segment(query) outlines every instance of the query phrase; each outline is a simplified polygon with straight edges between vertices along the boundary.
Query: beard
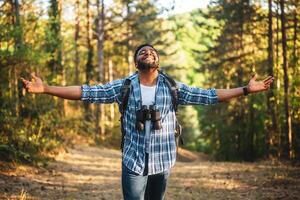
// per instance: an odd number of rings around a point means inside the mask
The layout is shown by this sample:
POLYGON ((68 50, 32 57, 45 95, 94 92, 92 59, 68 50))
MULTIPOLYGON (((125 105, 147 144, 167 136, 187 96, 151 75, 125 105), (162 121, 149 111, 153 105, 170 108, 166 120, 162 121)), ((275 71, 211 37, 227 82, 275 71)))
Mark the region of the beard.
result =
POLYGON ((152 69, 156 69, 160 66, 159 65, 158 61, 150 62, 152 63, 146 62, 145 62, 142 60, 138 60, 137 64, 137 68, 140 70, 146 71, 152 69))

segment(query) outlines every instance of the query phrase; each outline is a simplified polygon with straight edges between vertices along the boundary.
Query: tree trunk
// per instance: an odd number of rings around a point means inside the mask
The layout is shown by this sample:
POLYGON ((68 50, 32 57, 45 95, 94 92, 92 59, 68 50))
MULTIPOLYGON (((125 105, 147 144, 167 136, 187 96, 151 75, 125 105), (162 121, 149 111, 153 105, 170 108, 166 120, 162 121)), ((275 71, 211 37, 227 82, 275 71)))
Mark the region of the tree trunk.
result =
MULTIPOLYGON (((88 0, 86 0, 86 21, 87 19, 86 27, 86 31, 87 31, 86 35, 86 39, 88 52, 87 56, 86 71, 85 69, 86 75, 86 83, 87 85, 92 78, 93 72, 92 58, 93 60, 93 48, 91 43, 90 24, 90 10, 89 5, 90 7, 90 1, 88 0)), ((85 113, 85 119, 89 121, 90 121, 92 117, 92 113, 90 111, 90 104, 88 103, 84 103, 85 113)))
POLYGON ((288 152, 288 157, 291 158, 293 157, 292 146, 292 136, 291 117, 290 113, 289 96, 289 82, 288 71, 287 52, 286 33, 286 29, 285 27, 286 23, 284 7, 285 8, 284 0, 280 0, 281 16, 281 23, 282 43, 282 51, 283 61, 284 81, 284 94, 285 114, 285 127, 287 142, 286 149, 288 152))
POLYGON ((75 43, 75 61, 74 59, 75 67, 75 85, 78 85, 79 83, 79 62, 80 62, 78 46, 79 41, 80 23, 79 19, 80 15, 80 1, 78 0, 76 0, 76 5, 75 10, 76 8, 75 14, 76 12, 75 25, 75 37, 74 35, 75 43))
MULTIPOLYGON (((279 40, 280 25, 279 12, 280 6, 278 1, 276 1, 276 55, 275 75, 274 73, 275 77, 277 77, 275 82, 276 90, 279 91, 280 91, 281 87, 281 83, 280 74, 281 74, 280 69, 280 57, 279 52, 280 38, 279 40)), ((282 127, 280 122, 278 118, 277 124, 278 128, 278 132, 276 136, 277 150, 277 157, 281 158, 283 151, 283 146, 284 136, 282 132, 282 127)), ((276 113, 279 119, 280 117, 279 113, 278 115, 278 110, 280 110, 280 98, 281 100, 280 92, 277 92, 276 98, 276 113)))
POLYGON ((87 33, 86 38, 88 51, 86 67, 86 83, 87 83, 92 79, 93 75, 93 67, 92 63, 93 55, 93 48, 91 42, 91 37, 90 28, 91 30, 90 21, 90 17, 91 19, 90 12, 90 1, 88 0, 86 0, 86 21, 87 19, 86 29, 87 33))
POLYGON ((14 3, 14 7, 15 19, 14 23, 15 27, 17 33, 15 37, 15 47, 16 49, 20 49, 21 45, 22 47, 23 41, 23 36, 22 38, 23 33, 20 21, 20 5, 18 0, 15 0, 14 3))
MULTIPOLYGON (((267 94, 267 103, 269 114, 271 117, 271 121, 268 125, 265 137, 266 149, 265 155, 266 157, 270 157, 270 148, 274 150, 274 135, 276 134, 277 130, 277 119, 275 109, 275 103, 276 101, 274 93, 274 87, 272 86, 271 90, 267 94)), ((268 0, 268 51, 268 74, 272 76, 274 76, 273 68, 274 68, 273 47, 273 19, 272 4, 272 0, 268 0)))
MULTIPOLYGON (((299 88, 299 82, 296 77, 299 77, 299 67, 297 68, 299 65, 299 56, 297 43, 298 39, 298 25, 299 27, 298 21, 298 17, 297 12, 300 8, 300 4, 298 0, 293 3, 295 7, 294 10, 293 25, 293 49, 291 67, 292 65, 292 73, 295 78, 291 79, 293 80, 292 86, 293 88, 292 92, 292 96, 294 99, 297 95, 297 89, 294 88, 299 88)), ((295 153, 295 158, 299 160, 300 156, 300 148, 299 144, 300 140, 300 136, 295 133, 297 132, 293 131, 293 136, 292 134, 294 144, 292 144, 293 148, 293 152, 295 153)), ((299 130, 300 122, 297 123, 297 113, 299 113, 299 107, 295 106, 292 103, 292 110, 294 111, 291 117, 294 123, 293 125, 292 123, 292 130, 298 130, 299 130), (298 125, 298 129, 297 128, 298 125)))
MULTIPOLYGON (((58 16, 57 22, 59 26, 59 29, 57 33, 58 37, 57 54, 57 72, 60 77, 60 85, 61 83, 64 87, 66 85, 65 74, 64 64, 63 57, 63 43, 61 35, 61 12, 62 8, 61 1, 59 0, 57 0, 58 12, 58 16)), ((67 103, 67 100, 59 98, 58 99, 58 105, 60 109, 60 114, 61 116, 65 116, 65 111, 67 103)))
MULTIPOLYGON (((97 39, 98 59, 98 66, 99 72, 98 76, 98 80, 102 85, 104 82, 104 35, 104 0, 101 0, 101 7, 99 0, 97 0, 98 21, 97 26, 97 31, 98 35, 97 39)), ((101 140, 105 140, 105 111, 103 103, 100 107, 97 103, 96 108, 96 135, 95 137, 97 141, 98 129, 100 136, 101 140), (99 124, 99 119, 100 121, 100 127, 99 124), (99 117, 99 113, 100 115, 100 120, 99 117)))
POLYGON ((294 26, 293 28, 294 32, 293 39, 293 51, 292 58, 293 56, 292 60, 293 68, 294 69, 293 74, 297 73, 296 72, 296 65, 298 61, 297 50, 297 43, 298 27, 297 10, 300 9, 300 5, 299 7, 296 3, 295 8, 293 22, 294 26))
MULTIPOLYGON (((251 156, 251 152, 250 143, 253 142, 248 140, 248 139, 252 133, 251 130, 246 131, 245 133, 244 128, 243 124, 244 126, 245 122, 244 119, 245 117, 244 106, 242 102, 239 103, 238 116, 238 120, 243 125, 239 126, 238 131, 238 135, 237 153, 239 157, 244 159, 249 160, 251 156)), ((243 77, 244 76, 243 65, 244 65, 242 55, 244 54, 245 50, 243 41, 244 37, 245 25, 244 17, 245 13, 245 6, 243 1, 242 0, 239 4, 240 9, 238 12, 239 17, 238 24, 238 44, 237 53, 240 55, 238 61, 237 75, 238 73, 237 84, 242 86, 243 82, 242 76, 243 77)))
POLYGON ((52 76, 54 77, 62 74, 61 55, 61 32, 61 26, 60 22, 61 14, 61 8, 59 0, 52 0, 50 1, 49 14, 49 21, 50 31, 49 38, 50 42, 48 47, 49 49, 49 53, 51 54, 51 58, 48 64, 52 72, 52 76))
MULTIPOLYGON (((47 30, 46 35, 48 37, 46 42, 47 46, 47 50, 50 55, 50 58, 48 62, 48 66, 51 72, 50 76, 47 78, 50 78, 50 82, 54 83, 55 84, 62 84, 63 82, 63 74, 62 55, 62 51, 61 28, 61 1, 57 0, 50 0, 50 4, 48 13, 49 15, 48 24, 49 22, 49 30, 47 30)), ((60 108, 59 113, 62 116, 64 116, 64 101, 61 99, 56 99, 55 102, 56 102, 56 106, 60 108)))
POLYGON ((131 15, 129 2, 128 0, 126 4, 127 16, 127 40, 126 44, 127 48, 127 58, 128 70, 128 74, 132 74, 133 70, 133 56, 131 44, 131 33, 130 16, 131 15))
MULTIPOLYGON (((112 128, 114 124, 115 114, 114 104, 111 104, 110 107, 110 127, 112 128)), ((109 59, 108 64, 109 78, 109 82, 113 81, 113 63, 111 59, 109 59)))
MULTIPOLYGON (((14 39, 14 47, 16 54, 15 54, 18 60, 19 57, 21 48, 23 44, 23 39, 22 35, 23 35, 22 29, 20 21, 20 5, 18 0, 15 0, 14 3, 14 7, 13 5, 15 15, 14 26, 16 33, 14 39)), ((15 105, 14 106, 14 115, 18 117, 20 112, 19 97, 20 95, 18 94, 22 91, 19 91, 18 84, 18 80, 17 63, 12 65, 12 72, 13 80, 12 78, 13 84, 13 101, 15 105)))

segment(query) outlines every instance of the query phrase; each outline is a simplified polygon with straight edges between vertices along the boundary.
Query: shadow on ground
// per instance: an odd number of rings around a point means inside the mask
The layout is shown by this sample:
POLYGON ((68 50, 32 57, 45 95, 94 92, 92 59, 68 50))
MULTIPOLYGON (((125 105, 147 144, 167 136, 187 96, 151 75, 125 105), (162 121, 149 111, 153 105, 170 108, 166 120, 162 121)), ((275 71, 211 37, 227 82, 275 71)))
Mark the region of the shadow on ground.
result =
MULTIPOLYGON (((209 157, 202 154, 194 153, 184 150, 179 150, 179 160, 172 171, 167 190, 166 199, 173 200, 206 199, 204 200, 226 199, 300 199, 300 168, 278 163, 274 164, 270 162, 248 163, 214 162, 209 157)), ((56 161, 50 163, 47 169, 20 166, 15 170, 0 172, 0 199, 19 199, 23 193, 29 199, 89 199, 115 200, 122 199, 121 186, 121 154, 118 150, 80 145, 69 151, 56 157, 56 161)))

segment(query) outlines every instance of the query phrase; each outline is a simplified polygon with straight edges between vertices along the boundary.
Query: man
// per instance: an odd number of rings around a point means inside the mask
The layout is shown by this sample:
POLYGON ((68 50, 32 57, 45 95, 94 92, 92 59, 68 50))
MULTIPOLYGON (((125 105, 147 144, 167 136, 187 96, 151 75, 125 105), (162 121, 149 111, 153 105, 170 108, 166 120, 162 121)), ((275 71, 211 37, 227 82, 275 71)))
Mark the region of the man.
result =
MULTIPOLYGON (((122 183, 123 195, 125 200, 133 200, 150 199, 156 200, 163 199, 171 167, 175 164, 176 156, 176 146, 174 133, 176 124, 176 117, 171 95, 170 89, 167 85, 167 77, 158 72, 159 66, 159 59, 158 54, 154 47, 148 44, 145 44, 138 47, 134 55, 134 59, 138 72, 126 78, 131 80, 131 88, 126 109, 123 114, 124 142, 122 161, 122 183), (144 108, 149 108, 154 105, 160 116, 159 119, 160 124, 157 126, 149 119, 143 121, 139 119, 139 113, 144 108)), ((22 78, 25 88, 32 93, 43 93, 73 100, 80 100, 99 103, 111 103, 116 102, 120 105, 122 101, 121 89, 124 83, 125 79, 118 80, 102 85, 90 86, 86 85, 80 86, 71 86, 63 87, 49 86, 43 83, 40 78, 32 74, 33 81, 31 82, 22 78)), ((229 100, 235 97, 268 90, 274 78, 270 76, 262 81, 256 81, 255 75, 246 87, 242 87, 231 89, 205 89, 190 87, 182 83, 177 82, 178 90, 178 104, 184 105, 199 104, 207 105, 229 100)))

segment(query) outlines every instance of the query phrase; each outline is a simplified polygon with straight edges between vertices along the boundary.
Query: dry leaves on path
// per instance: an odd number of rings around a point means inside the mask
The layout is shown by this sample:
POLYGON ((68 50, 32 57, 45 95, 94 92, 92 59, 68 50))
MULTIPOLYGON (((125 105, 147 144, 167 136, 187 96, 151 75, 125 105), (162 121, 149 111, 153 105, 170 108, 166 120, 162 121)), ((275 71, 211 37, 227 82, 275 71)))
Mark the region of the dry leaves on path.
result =
MULTIPOLYGON (((256 163, 246 163, 216 162, 209 160, 209 157, 198 153, 194 153, 184 150, 180 150, 179 160, 172 171, 167 190, 166 199, 169 200, 194 200, 237 199, 300 199, 300 168, 280 163, 273 164, 269 161, 256 163)), ((5 170, 0 173, 0 199, 21 199, 21 197, 29 199, 86 199, 90 200, 97 199, 117 200, 122 199, 121 186, 121 155, 119 151, 101 147, 95 147, 79 145, 67 152, 56 157, 55 161, 50 163, 48 169, 18 166, 16 170, 5 170)))

